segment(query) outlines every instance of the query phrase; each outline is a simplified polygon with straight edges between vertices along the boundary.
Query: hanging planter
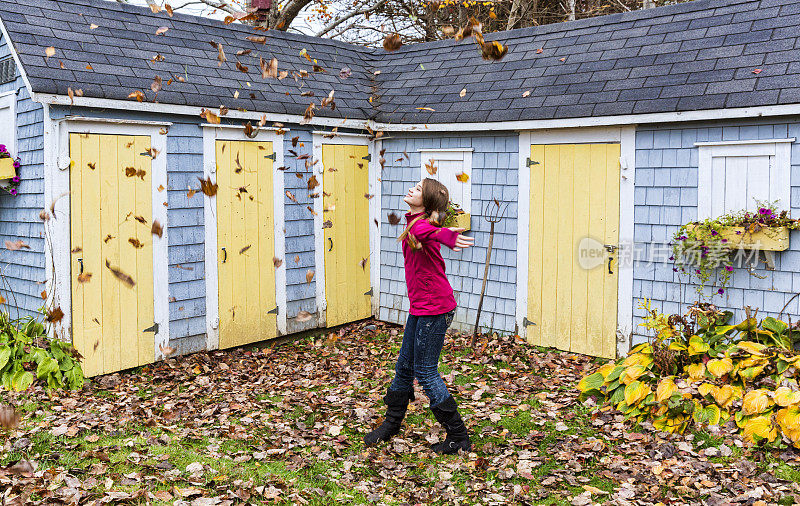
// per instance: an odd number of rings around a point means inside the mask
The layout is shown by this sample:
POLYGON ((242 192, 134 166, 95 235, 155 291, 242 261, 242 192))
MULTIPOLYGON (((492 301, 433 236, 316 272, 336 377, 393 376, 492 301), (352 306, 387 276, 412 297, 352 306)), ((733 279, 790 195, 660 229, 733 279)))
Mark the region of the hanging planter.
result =
MULTIPOLYGON (((725 239, 724 246, 729 249, 741 249, 767 251, 786 251, 789 247, 789 228, 786 226, 753 226, 749 227, 739 226, 730 226, 726 227, 718 227, 716 230, 721 240, 725 239)), ((696 225, 690 224, 686 226, 686 230, 690 231, 694 230, 696 225)))
POLYGON ((471 215, 463 211, 458 204, 451 202, 448 204, 447 214, 443 223, 443 226, 448 227, 464 228, 465 231, 470 230, 471 219, 471 215))
POLYGON ((13 195, 17 195, 17 188, 20 182, 20 178, 17 175, 17 171, 20 167, 20 159, 12 157, 5 145, 0 144, 0 181, 7 181, 7 185, 2 187, 6 191, 13 195))
POLYGON ((696 278, 697 290, 702 296, 705 287, 716 288, 711 292, 722 295, 727 287, 734 268, 734 257, 743 250, 750 250, 761 255, 762 251, 767 269, 774 269, 774 252, 787 250, 789 246, 789 231, 800 228, 800 221, 789 217, 788 211, 776 211, 774 204, 764 204, 759 202, 759 209, 755 212, 741 211, 737 213, 729 213, 718 218, 689 223, 680 227, 673 237, 672 246, 673 256, 669 258, 675 262, 674 271, 696 278))

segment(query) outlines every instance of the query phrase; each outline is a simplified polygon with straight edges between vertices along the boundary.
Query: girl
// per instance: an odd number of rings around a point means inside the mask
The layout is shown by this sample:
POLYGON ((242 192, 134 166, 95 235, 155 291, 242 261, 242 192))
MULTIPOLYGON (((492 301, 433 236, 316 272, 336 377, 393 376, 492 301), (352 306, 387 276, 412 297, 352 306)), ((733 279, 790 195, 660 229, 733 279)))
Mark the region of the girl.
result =
POLYGON ((369 446, 388 440, 398 433, 410 401, 414 399, 413 382, 416 377, 430 401, 430 408, 438 422, 443 425, 447 433, 445 441, 431 446, 436 453, 453 454, 459 450, 470 451, 471 443, 465 426, 458 412, 455 400, 449 393, 437 367, 446 331, 453 319, 456 305, 451 287, 445 275, 445 264, 440 252, 440 243, 456 251, 470 247, 474 239, 460 234, 464 228, 442 228, 439 223, 444 218, 449 200, 449 192, 442 183, 428 177, 410 189, 404 200, 411 210, 405 215, 408 225, 398 239, 402 244, 410 309, 399 356, 395 368, 396 374, 383 399, 388 409, 382 425, 364 437, 365 444, 369 446))

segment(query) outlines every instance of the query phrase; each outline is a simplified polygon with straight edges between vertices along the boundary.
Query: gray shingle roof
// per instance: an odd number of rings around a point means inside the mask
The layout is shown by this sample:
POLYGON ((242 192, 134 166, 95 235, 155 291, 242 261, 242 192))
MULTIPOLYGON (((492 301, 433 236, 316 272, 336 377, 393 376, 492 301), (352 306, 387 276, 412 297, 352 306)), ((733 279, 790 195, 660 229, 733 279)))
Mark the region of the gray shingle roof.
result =
POLYGON ((303 81, 302 90, 313 90, 318 98, 335 89, 337 110, 325 110, 319 115, 400 123, 478 122, 565 118, 787 104, 800 102, 800 4, 794 0, 698 0, 684 4, 486 35, 486 40, 498 40, 509 46, 509 53, 499 62, 483 61, 472 39, 456 43, 452 40, 405 46, 392 54, 329 40, 277 32, 255 32, 250 28, 182 15, 151 14, 151 10, 98 0, 18 0, 14 3, 0 1, 0 14, 36 92, 66 94, 67 87, 82 88, 86 96, 125 99, 132 89, 148 90, 154 76, 185 75, 186 83, 174 82, 158 94, 159 102, 209 107, 226 106, 266 112, 302 114, 309 102, 293 79, 263 80, 258 69, 258 56, 278 58, 280 70, 307 70, 311 75, 303 81), (253 54, 239 57, 250 69, 249 77, 235 68, 236 50, 251 49, 253 54), (229 60, 218 67, 217 51, 210 42, 222 42, 229 60), (315 72, 300 52, 303 47, 327 72, 315 72), (266 34, 266 45, 249 42, 245 36, 266 34), (44 48, 54 45, 57 55, 45 61, 44 48), (342 80, 338 71, 347 65, 353 74, 342 80), (154 35, 161 25, 170 28, 164 35, 154 35), (165 57, 161 62, 149 61, 158 53, 165 57))

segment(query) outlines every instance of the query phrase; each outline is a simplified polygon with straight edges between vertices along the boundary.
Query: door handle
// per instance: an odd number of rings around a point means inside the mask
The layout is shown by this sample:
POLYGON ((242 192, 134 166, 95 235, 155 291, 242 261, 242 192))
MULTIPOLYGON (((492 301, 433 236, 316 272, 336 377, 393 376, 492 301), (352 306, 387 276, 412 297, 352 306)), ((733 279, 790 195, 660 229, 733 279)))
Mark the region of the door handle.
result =
POLYGON ((330 243, 330 246, 328 251, 332 251, 333 245, 333 243, 332 238, 329 237, 328 239, 330 243))
POLYGON ((79 258, 78 261, 80 265, 80 274, 83 274, 84 270, 84 266, 82 258, 79 258))
POLYGON ((222 249, 221 247, 223 254, 223 258, 222 263, 225 263, 227 259, 227 252, 225 247, 223 247, 222 249))
POLYGON ((608 261, 608 272, 609 274, 613 274, 612 268, 611 266, 614 258, 613 256, 609 256, 608 261))

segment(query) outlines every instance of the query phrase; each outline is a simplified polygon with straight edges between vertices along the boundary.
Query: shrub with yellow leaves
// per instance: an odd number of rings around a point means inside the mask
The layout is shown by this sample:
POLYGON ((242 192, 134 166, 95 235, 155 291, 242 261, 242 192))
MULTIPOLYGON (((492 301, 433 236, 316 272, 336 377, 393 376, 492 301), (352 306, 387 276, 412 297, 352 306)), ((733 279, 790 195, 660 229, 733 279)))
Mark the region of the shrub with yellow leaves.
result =
POLYGON ((592 397, 617 409, 630 419, 650 421, 658 431, 683 433, 690 425, 703 426, 724 425, 753 443, 800 446, 800 354, 795 351, 795 343, 800 341, 800 328, 768 316, 759 323, 748 308, 745 321, 735 325, 727 324, 733 314, 721 311, 707 303, 698 303, 690 307, 685 315, 664 315, 652 309, 649 299, 640 304, 646 315, 641 325, 653 331, 654 337, 630 350, 627 356, 602 366, 595 372, 582 378, 578 385, 582 399, 592 397))

